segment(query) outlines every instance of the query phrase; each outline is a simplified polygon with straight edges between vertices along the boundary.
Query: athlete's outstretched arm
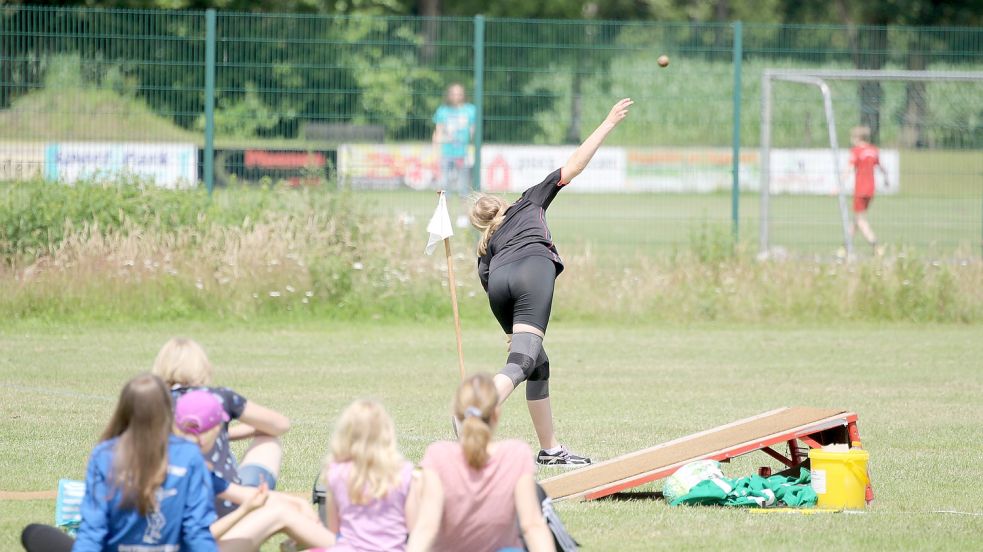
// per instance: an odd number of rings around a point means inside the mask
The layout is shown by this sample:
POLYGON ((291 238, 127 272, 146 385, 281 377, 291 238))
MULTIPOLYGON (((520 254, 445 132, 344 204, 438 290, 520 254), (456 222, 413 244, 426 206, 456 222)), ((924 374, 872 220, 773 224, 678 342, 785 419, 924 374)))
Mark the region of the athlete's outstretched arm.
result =
POLYGON ((561 170, 561 185, 567 184, 584 170, 609 133, 628 115, 628 111, 633 102, 630 98, 625 98, 615 104, 605 119, 577 149, 572 155, 561 170))

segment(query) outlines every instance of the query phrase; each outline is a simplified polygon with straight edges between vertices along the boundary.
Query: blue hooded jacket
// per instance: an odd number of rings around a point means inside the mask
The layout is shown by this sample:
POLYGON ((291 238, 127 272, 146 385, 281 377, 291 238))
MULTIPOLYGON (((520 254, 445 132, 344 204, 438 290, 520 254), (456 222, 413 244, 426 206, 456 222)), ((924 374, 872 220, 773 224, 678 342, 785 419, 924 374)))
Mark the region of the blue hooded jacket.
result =
POLYGON ((121 494, 112 488, 112 473, 114 450, 117 439, 101 442, 93 451, 89 461, 85 485, 85 495, 81 507, 82 520, 72 552, 125 552, 129 550, 144 552, 217 551, 217 546, 208 528, 216 519, 210 473, 196 444, 171 435, 168 442, 168 463, 166 479, 157 492, 159 509, 143 517, 135 509, 120 509, 121 494))

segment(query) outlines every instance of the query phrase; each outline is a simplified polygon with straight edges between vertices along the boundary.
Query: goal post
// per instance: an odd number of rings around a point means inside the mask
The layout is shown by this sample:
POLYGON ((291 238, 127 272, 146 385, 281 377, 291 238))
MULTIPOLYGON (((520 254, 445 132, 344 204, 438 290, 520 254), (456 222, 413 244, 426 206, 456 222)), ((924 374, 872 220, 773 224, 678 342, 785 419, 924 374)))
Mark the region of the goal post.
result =
POLYGON ((760 206, 759 253, 763 256, 769 255, 771 248, 771 210, 772 180, 772 131, 774 124, 774 82, 787 82, 816 87, 823 99, 823 108, 828 138, 828 146, 832 158, 829 166, 834 174, 838 207, 843 234, 843 246, 848 256, 853 253, 850 232, 852 222, 847 197, 851 193, 842 177, 845 167, 841 167, 840 146, 837 139, 836 118, 833 102, 833 92, 827 81, 851 81, 864 82, 875 81, 936 82, 959 81, 983 83, 983 72, 890 70, 784 69, 770 68, 763 71, 761 85, 760 166, 760 206))

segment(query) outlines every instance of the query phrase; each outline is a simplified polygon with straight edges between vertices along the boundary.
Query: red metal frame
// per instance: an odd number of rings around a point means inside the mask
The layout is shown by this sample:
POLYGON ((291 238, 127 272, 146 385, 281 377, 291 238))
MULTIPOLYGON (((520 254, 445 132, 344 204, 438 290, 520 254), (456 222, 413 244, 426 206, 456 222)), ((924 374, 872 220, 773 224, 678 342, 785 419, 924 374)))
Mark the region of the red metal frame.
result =
MULTIPOLYGON (((857 418, 855 415, 852 420, 847 425, 848 435, 851 443, 851 447, 858 448, 862 448, 862 444, 857 423, 857 418)), ((868 483, 865 490, 865 499, 868 504, 874 499, 874 494, 872 488, 870 474, 868 465, 867 475, 868 483)))
MULTIPOLYGON (((845 413, 832 420, 828 419, 804 426, 791 431, 775 434, 759 440, 739 445, 710 454, 666 467, 658 471, 621 480, 585 493, 581 496, 586 500, 597 499, 667 477, 676 471, 681 465, 695 460, 708 459, 723 461, 760 450, 789 467, 798 466, 808 458, 806 451, 795 442, 800 441, 810 448, 821 448, 822 444, 816 440, 821 432, 831 429, 846 427, 852 447, 861 448, 861 442, 857 424, 858 416, 854 413, 845 413), (789 457, 784 456, 774 450, 771 445, 786 443, 789 448, 789 457)), ((866 488, 866 502, 871 502, 874 498, 868 470, 868 484, 866 488)))

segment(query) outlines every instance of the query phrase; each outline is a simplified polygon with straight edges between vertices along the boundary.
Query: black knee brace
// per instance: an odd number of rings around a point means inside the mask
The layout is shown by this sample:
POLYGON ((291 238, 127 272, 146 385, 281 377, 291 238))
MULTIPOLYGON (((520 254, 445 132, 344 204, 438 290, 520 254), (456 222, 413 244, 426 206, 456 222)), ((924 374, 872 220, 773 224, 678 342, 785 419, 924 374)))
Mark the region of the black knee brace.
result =
POLYGON ((541 400, 549 397, 549 378, 550 374, 549 365, 549 360, 544 349, 537 360, 537 364, 535 368, 529 376, 526 386, 526 396, 527 400, 541 400))

